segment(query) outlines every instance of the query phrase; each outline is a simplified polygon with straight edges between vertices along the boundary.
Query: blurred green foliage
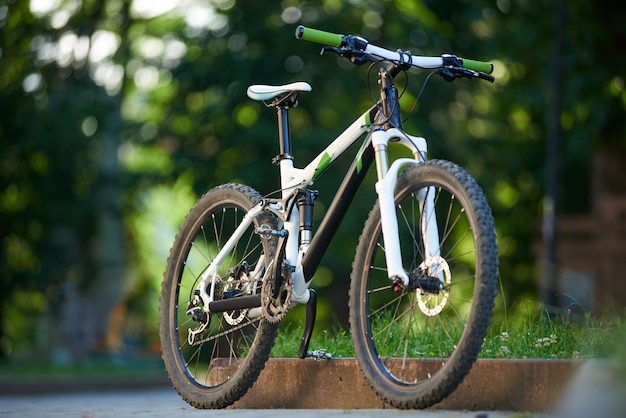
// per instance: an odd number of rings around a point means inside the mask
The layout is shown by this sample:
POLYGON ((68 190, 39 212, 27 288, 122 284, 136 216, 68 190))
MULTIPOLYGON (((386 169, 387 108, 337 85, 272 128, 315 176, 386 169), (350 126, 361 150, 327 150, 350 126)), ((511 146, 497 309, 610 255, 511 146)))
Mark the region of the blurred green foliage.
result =
MULTIPOLYGON (((495 62, 495 84, 465 80, 451 84, 433 77, 404 128, 429 139, 431 157, 450 159, 467 168, 483 186, 494 211, 501 254, 502 289, 509 302, 535 296, 537 270, 532 248, 541 218, 553 28, 553 3, 527 0, 349 0, 259 2, 228 0, 29 0, 0 0, 0 355, 9 356, 48 354, 68 342, 55 336, 65 322, 80 321, 80 316, 63 315, 69 288, 74 289, 85 312, 109 282, 117 282, 122 290, 115 311, 123 317, 112 331, 112 312, 98 312, 99 321, 108 323, 108 334, 82 343, 84 351, 95 350, 104 340, 118 350, 134 346, 149 347, 155 344, 159 285, 171 242, 182 219, 199 195, 221 182, 243 182, 266 194, 277 189, 278 171, 269 161, 277 153, 275 113, 246 97, 246 86, 256 83, 279 84, 303 80, 313 85, 313 92, 303 96, 291 115, 296 165, 303 166, 360 113, 372 105, 369 88, 375 81, 364 67, 355 67, 332 56, 319 56, 319 46, 294 39, 294 30, 298 23, 334 32, 360 34, 375 44, 423 55, 451 54, 495 62), (97 221, 103 212, 114 213, 123 229, 124 274, 97 275, 98 267, 107 264, 106 251, 95 250, 107 228, 97 221), (107 166, 106 155, 117 155, 114 167, 107 166)), ((626 58, 618 52, 626 42, 626 28, 619 22, 626 5, 615 0, 599 2, 566 1, 564 56, 561 167, 561 206, 563 213, 583 213, 590 209, 592 155, 600 149, 626 154, 624 70, 626 58)), ((346 324, 348 279, 357 238, 375 196, 371 187, 362 192, 323 261, 314 285, 321 293, 320 322, 346 324)), ((315 215, 320 217, 331 200, 343 168, 338 163, 315 185, 321 192, 315 215)), ((402 102, 405 113, 412 107, 427 72, 411 70, 402 102)))

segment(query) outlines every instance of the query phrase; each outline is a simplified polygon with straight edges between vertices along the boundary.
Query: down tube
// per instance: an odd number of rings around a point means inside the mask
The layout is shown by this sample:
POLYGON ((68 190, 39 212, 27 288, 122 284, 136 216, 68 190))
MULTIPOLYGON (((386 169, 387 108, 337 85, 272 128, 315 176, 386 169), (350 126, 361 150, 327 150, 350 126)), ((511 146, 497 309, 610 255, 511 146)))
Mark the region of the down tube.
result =
POLYGON ((360 158, 355 158, 337 192, 313 238, 308 250, 303 258, 302 264, 304 277, 306 282, 310 282, 318 267, 320 262, 346 213, 355 195, 370 167, 374 159, 374 150, 370 139, 368 141, 360 158))

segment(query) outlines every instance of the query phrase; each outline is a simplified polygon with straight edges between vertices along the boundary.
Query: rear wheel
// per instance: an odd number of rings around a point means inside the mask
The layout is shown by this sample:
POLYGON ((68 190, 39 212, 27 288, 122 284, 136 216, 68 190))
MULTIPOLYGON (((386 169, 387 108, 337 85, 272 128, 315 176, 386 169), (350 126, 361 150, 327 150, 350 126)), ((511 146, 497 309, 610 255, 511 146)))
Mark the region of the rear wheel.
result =
MULTIPOLYGON (((196 292, 203 273, 242 221, 246 213, 262 199, 261 194, 246 186, 227 184, 208 191, 190 211, 179 231, 172 247, 163 280, 160 304, 160 336, 163 360, 173 386, 186 401, 197 408, 223 408, 237 401, 256 381, 268 358, 276 336, 278 324, 262 319, 261 308, 237 309, 221 313, 205 314, 203 301, 196 292)), ((276 238, 262 239, 256 231, 259 226, 276 230, 278 226, 276 216, 264 212, 254 220, 221 264, 213 291, 213 302, 236 298, 260 296, 263 281, 269 271, 276 245, 276 238)))
POLYGON ((433 160, 405 170, 398 179, 395 194, 401 252, 405 270, 411 279, 408 286, 393 285, 387 275, 379 206, 375 205, 367 220, 358 245, 351 278, 350 301, 350 322, 355 351, 362 371, 372 387, 383 400, 398 408, 426 408, 442 400, 451 393, 466 376, 480 351, 489 325, 497 287, 498 262, 496 240, 491 212, 481 189, 466 171, 450 162, 433 160), (436 225, 440 246, 426 255, 424 239, 428 229, 436 225), (423 199, 432 199, 434 210, 424 210, 423 199))

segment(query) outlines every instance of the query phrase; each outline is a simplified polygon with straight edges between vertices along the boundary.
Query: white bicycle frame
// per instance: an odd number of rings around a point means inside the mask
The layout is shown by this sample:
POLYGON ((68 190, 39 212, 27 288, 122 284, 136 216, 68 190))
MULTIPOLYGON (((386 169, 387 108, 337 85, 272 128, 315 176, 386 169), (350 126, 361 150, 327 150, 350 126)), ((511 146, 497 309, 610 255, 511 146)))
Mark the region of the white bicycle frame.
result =
MULTIPOLYGON (((360 138, 369 132, 375 152, 378 180, 376 187, 381 213, 383 240, 386 249, 385 254, 389 279, 395 281, 400 281, 405 285, 409 285, 409 277, 403 266, 401 256, 394 196, 397 177, 402 168, 416 165, 424 161, 427 150, 426 140, 422 137, 411 136, 396 128, 387 130, 377 129, 370 133, 371 128, 367 111, 336 138, 314 159, 305 168, 295 168, 291 158, 282 159, 279 164, 281 188, 284 199, 295 199, 292 190, 312 185, 324 169, 332 163, 360 138), (408 148, 415 157, 397 159, 388 168, 387 163, 387 146, 391 140, 408 148)), ((305 303, 309 300, 309 282, 305 280, 302 267, 302 260, 308 249, 308 243, 300 243, 299 224, 300 226, 299 211, 292 210, 289 218, 284 223, 284 228, 288 233, 285 251, 285 258, 290 265, 296 267, 292 277, 293 283, 292 302, 305 303)), ((203 273, 198 287, 206 310, 213 299, 213 293, 219 267, 221 263, 253 221, 256 216, 263 212, 262 205, 257 205, 247 213, 239 226, 203 273)), ((426 256, 439 256, 439 237, 435 216, 426 216, 422 223, 426 256)), ((424 189, 418 197, 422 214, 432 214, 434 209, 433 194, 424 189)), ((276 204, 271 208, 276 212, 284 214, 286 207, 276 204)))
MULTIPOLYGON (((409 284, 409 276, 403 267, 398 234, 398 222, 395 208, 394 193, 399 171, 408 166, 416 165, 426 160, 427 144, 425 138, 412 136, 396 128, 371 130, 368 111, 362 115, 324 149, 318 156, 302 169, 295 168, 291 158, 282 159, 279 164, 281 188, 284 199, 295 198, 291 192, 295 189, 312 185, 321 172, 361 137, 369 132, 375 152, 378 180, 376 187, 381 215, 381 223, 388 277, 393 281, 399 282, 406 286, 409 284), (408 148, 413 154, 414 158, 403 158, 396 160, 388 167, 387 150, 388 143, 392 140, 408 148)), ((289 219, 284 222, 284 228, 289 231, 285 251, 285 260, 296 269, 292 275, 293 284, 292 301, 299 303, 306 303, 310 295, 308 291, 309 283, 305 279, 302 266, 302 260, 308 249, 308 243, 300 243, 299 226, 299 211, 292 210, 289 219)), ((199 286, 200 294, 204 303, 204 309, 208 311, 209 302, 213 301, 213 291, 219 266, 224 258, 232 249, 243 233, 251 224, 255 216, 262 212, 262 208, 258 206, 248 212, 241 224, 203 274, 199 286), (205 289, 210 288, 210 295, 205 289)), ((418 192, 418 201, 422 215, 421 232, 424 239, 425 258, 440 257, 440 246, 438 229, 434 209, 434 193, 429 193, 429 187, 418 192)), ((368 43, 363 52, 381 59, 396 62, 405 62, 416 67, 430 69, 441 68, 444 63, 442 57, 411 56, 399 51, 391 51, 368 43)), ((272 209, 284 215, 286 208, 279 205, 272 209)), ((439 280, 443 282, 443 277, 439 274, 439 280)))

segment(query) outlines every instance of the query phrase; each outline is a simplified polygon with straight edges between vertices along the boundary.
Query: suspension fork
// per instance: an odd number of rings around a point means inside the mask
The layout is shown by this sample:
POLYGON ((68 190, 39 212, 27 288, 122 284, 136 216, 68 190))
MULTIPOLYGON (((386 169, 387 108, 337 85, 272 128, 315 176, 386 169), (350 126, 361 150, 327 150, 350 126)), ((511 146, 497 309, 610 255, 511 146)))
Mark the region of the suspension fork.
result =
MULTIPOLYGON (((424 161, 427 148, 425 138, 410 136, 396 128, 385 130, 378 130, 372 133, 372 142, 374 146, 378 177, 376 185, 376 191, 378 195, 381 218, 381 224, 387 269, 389 280, 409 286, 409 277, 403 266, 398 230, 398 222, 395 203, 395 189, 399 172, 403 167, 414 166, 424 161), (387 157, 387 145, 390 140, 397 141, 413 150, 415 158, 403 158, 396 160, 388 168, 387 157)), ((439 255, 439 236, 434 209, 434 194, 431 187, 420 190, 417 194, 418 202, 422 219, 420 221, 421 231, 425 252, 424 257, 427 258, 439 255)))

